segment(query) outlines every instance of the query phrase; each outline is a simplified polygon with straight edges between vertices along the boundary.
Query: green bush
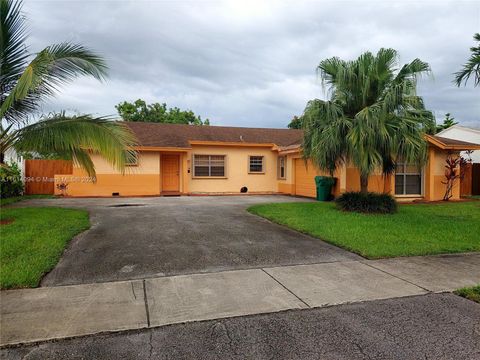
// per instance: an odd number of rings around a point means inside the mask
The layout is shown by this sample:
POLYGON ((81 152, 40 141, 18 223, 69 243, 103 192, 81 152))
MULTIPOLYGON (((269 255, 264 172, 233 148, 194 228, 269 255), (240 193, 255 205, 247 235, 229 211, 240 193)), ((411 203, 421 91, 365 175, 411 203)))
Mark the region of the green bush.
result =
POLYGON ((397 212, 397 203, 391 195, 387 194, 374 193, 370 192, 365 194, 358 192, 346 192, 339 197, 336 201, 337 207, 342 210, 347 211, 366 213, 380 213, 385 214, 397 212))
POLYGON ((0 167, 0 198, 6 198, 18 196, 22 195, 24 188, 21 178, 21 171, 17 164, 12 162, 9 165, 5 164, 0 167))

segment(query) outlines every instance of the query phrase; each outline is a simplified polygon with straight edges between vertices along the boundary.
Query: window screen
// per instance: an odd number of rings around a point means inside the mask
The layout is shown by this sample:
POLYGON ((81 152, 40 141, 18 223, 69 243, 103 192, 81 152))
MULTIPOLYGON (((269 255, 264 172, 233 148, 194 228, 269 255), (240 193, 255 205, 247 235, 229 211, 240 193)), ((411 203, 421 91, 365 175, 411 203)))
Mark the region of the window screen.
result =
POLYGON ((262 173, 264 172, 263 167, 264 169, 263 165, 264 157, 262 156, 250 156, 249 159, 249 172, 252 173, 262 173))
POLYGON ((422 174, 421 170, 415 165, 400 163, 396 165, 395 178, 395 195, 418 195, 422 193, 422 174))
POLYGON ((285 156, 282 156, 278 157, 278 178, 281 179, 285 179, 286 177, 286 160, 285 156))
POLYGON ((199 177, 225 177, 225 155, 194 155, 194 176, 199 177))

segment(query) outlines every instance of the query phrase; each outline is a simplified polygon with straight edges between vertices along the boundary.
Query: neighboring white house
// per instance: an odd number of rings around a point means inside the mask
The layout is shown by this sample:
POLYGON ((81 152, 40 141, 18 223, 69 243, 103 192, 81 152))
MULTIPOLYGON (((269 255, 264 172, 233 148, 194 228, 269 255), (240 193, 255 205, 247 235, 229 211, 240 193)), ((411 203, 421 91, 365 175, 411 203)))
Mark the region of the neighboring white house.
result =
MULTIPOLYGON (((480 144, 480 129, 475 129, 457 125, 454 125, 436 134, 436 136, 462 141, 468 142, 476 144, 480 144)), ((480 163, 480 150, 475 150, 471 155, 472 161, 475 163, 480 163)))
POLYGON ((14 149, 10 148, 11 149, 7 149, 4 155, 4 159, 5 163, 9 164, 13 162, 18 164, 21 170, 21 174, 22 178, 24 177, 25 173, 25 163, 23 157, 18 154, 14 149))
POLYGON ((19 164, 20 165, 21 165, 23 160, 21 156, 17 154, 15 150, 10 148, 11 149, 7 149, 5 153, 4 158, 5 163, 9 163, 14 162, 19 164))

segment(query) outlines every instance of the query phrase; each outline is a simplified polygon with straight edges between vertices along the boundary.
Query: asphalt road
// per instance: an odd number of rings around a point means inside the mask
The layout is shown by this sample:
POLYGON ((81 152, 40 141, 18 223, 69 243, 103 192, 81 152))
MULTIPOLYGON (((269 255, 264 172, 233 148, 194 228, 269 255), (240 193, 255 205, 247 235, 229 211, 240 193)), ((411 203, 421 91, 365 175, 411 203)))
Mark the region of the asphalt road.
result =
POLYGON ((51 286, 145 278, 159 276, 276 266, 281 265, 304 264, 361 259, 360 257, 321 241, 277 225, 246 212, 247 207, 253 204, 275 202, 309 201, 285 196, 220 196, 212 197, 103 198, 91 199, 39 199, 22 202, 17 206, 60 206, 86 209, 90 212, 92 228, 72 241, 56 267, 42 280, 42 286, 51 286))
POLYGON ((430 359, 480 359, 480 305, 452 294, 430 294, 414 297, 375 301, 324 308, 301 310, 175 325, 133 332, 99 335, 2 350, 0 354, 5 359, 101 359, 105 360, 130 359, 253 359, 257 360, 268 359, 395 359, 399 360, 430 359))

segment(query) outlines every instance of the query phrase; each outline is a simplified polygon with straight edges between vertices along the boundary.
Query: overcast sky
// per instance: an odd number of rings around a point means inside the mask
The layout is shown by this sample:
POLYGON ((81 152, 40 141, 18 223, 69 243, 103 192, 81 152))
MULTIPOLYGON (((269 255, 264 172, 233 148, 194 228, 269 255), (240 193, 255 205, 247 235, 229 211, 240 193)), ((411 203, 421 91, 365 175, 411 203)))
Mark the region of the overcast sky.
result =
POLYGON ((439 123, 448 111, 463 125, 480 127, 480 88, 473 88, 472 81, 467 87, 457 88, 452 83, 453 75, 469 57, 469 48, 474 44, 472 35, 480 30, 480 1, 461 2, 423 1, 368 1, 358 2, 286 1, 264 2, 260 0, 211 1, 59 1, 26 0, 24 6, 31 34, 29 43, 35 52, 50 44, 65 41, 82 43, 103 55, 108 61, 110 76, 104 84, 90 79, 81 79, 66 87, 55 100, 45 105, 44 111, 64 109, 99 115, 116 115, 115 105, 123 100, 132 101, 138 98, 191 110, 211 121, 212 125, 227 125, 261 127, 285 127, 293 116, 301 114, 308 100, 325 97, 315 71, 320 60, 334 56, 352 60, 366 50, 376 51, 383 46, 399 50, 401 64, 418 57, 431 65, 434 74, 421 80, 419 90, 428 108, 434 111, 439 123))

